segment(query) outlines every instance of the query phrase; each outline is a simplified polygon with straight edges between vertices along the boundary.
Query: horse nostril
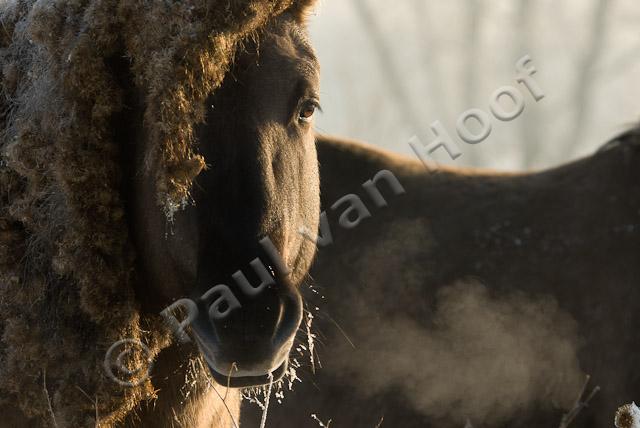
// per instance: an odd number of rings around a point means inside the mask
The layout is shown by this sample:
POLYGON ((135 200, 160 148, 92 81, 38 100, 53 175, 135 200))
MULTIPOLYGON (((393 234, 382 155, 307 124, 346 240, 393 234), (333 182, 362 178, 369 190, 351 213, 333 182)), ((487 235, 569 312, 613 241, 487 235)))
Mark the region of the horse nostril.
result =
POLYGON ((275 346, 281 346, 291 340, 292 340, 302 320, 303 310, 302 297, 295 287, 290 284, 286 284, 280 291, 280 308, 277 320, 276 327, 272 341, 275 346))
POLYGON ((224 313, 225 312, 230 308, 230 305, 225 301, 224 301, 219 304, 219 310, 224 313))
POLYGON ((277 347, 287 341, 295 332, 301 319, 302 305, 298 291, 278 282, 272 287, 266 289, 256 297, 243 299, 239 307, 232 307, 226 302, 218 303, 216 313, 223 313, 231 308, 227 315, 222 319, 211 316, 208 317, 211 325, 222 341, 248 345, 254 343, 272 344, 277 347))
POLYGON ((281 301, 278 306, 277 311, 277 316, 275 326, 276 324, 276 328, 274 332, 274 336, 276 334, 283 322, 283 321, 285 314, 285 306, 284 302, 281 301))

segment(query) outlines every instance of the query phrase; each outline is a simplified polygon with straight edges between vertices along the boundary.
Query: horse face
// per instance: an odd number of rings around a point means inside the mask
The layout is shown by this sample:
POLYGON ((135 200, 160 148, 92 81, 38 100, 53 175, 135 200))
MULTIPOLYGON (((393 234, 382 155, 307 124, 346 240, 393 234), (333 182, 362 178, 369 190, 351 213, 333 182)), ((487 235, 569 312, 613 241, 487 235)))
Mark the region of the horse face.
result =
POLYGON ((245 386, 268 383, 270 372, 276 380, 284 373, 293 341, 302 317, 302 305, 298 287, 306 275, 316 248, 297 231, 301 225, 313 231, 319 224, 319 177, 312 122, 318 99, 318 64, 300 23, 294 19, 283 17, 242 50, 221 87, 208 99, 206 121, 195 130, 200 152, 208 166, 198 177, 193 188, 193 204, 176 214, 174 224, 167 226, 156 207, 150 208, 147 179, 138 180, 139 198, 134 198, 137 208, 136 222, 142 225, 136 235, 140 257, 149 284, 143 292, 154 295, 148 302, 156 302, 155 309, 185 296, 197 303, 198 315, 192 324, 192 333, 215 378, 222 384, 245 386), (220 284, 240 303, 223 318, 210 316, 211 303, 223 295, 210 290, 220 284), (254 289, 249 295, 238 283, 239 270, 254 289), (260 243, 267 236, 273 245, 271 252, 260 243), (264 286, 256 291, 266 272, 270 275, 264 286))

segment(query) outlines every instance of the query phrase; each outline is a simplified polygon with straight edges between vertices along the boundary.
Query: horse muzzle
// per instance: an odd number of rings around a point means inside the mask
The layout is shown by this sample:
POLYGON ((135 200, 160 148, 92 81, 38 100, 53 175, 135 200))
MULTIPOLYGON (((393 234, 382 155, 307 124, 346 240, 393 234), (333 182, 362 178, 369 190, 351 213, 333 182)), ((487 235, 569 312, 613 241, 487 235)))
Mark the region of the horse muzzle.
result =
MULTIPOLYGON (((240 306, 232 308, 224 317, 220 317, 219 311, 201 310, 192 325, 192 331, 199 349, 210 369, 212 376, 218 383, 232 387, 247 387, 263 385, 281 379, 287 371, 289 354, 302 319, 303 310, 302 299, 295 285, 291 284, 285 276, 276 273, 274 283, 255 296, 238 299, 240 306)), ((206 302, 200 301, 199 306, 206 306, 206 302)))

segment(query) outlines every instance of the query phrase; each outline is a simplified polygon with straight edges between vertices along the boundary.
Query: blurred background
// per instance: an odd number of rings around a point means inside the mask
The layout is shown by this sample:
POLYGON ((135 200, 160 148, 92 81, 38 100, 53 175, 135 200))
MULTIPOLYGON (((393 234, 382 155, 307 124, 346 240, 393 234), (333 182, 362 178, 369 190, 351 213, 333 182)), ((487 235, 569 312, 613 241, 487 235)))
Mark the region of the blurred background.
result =
POLYGON ((317 131, 363 140, 386 149, 414 156, 407 142, 415 134, 426 144, 434 138, 428 125, 439 119, 464 153, 453 162, 445 156, 434 156, 439 162, 506 170, 536 169, 556 165, 591 153, 616 134, 640 119, 640 0, 421 0, 321 0, 315 14, 310 17, 311 36, 322 66, 321 90, 323 111, 316 119, 317 131), (460 141, 455 131, 455 122, 460 114, 470 108, 477 107, 489 113, 489 98, 494 91, 504 85, 516 86, 524 96, 525 108, 522 115, 510 122, 499 122, 492 117, 492 133, 484 142, 473 146, 460 141), (528 53, 538 72, 533 76, 546 94, 537 104, 522 85, 515 82, 515 62, 528 53))

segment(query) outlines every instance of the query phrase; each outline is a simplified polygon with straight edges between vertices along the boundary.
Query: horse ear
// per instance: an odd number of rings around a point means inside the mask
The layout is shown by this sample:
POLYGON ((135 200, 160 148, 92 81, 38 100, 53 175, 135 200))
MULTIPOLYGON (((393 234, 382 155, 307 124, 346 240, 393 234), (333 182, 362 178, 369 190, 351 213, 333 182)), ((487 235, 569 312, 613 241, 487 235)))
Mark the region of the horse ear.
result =
POLYGON ((317 0, 296 0, 289 10, 290 12, 295 18, 298 23, 302 25, 306 25, 308 18, 316 4, 317 0))

